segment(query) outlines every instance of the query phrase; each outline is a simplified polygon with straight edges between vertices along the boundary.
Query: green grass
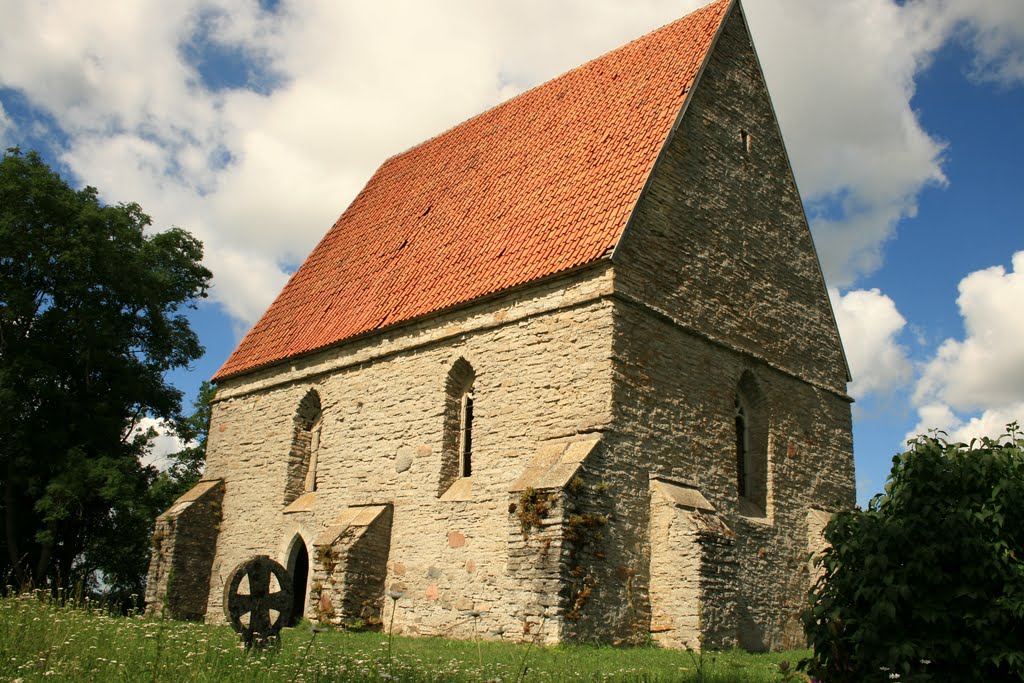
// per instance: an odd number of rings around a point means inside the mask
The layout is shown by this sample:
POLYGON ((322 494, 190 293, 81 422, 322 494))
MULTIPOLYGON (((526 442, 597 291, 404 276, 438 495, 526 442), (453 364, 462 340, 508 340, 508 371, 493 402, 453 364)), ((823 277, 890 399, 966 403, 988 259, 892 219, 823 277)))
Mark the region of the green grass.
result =
POLYGON ((394 637, 392 658, 389 663, 386 634, 327 631, 314 634, 307 626, 284 630, 280 649, 249 653, 240 648, 235 634, 227 627, 169 621, 135 616, 112 616, 95 607, 62 605, 40 593, 0 598, 0 681, 236 681, 248 683, 267 681, 389 681, 392 673, 396 681, 517 682, 525 659, 525 681, 703 681, 757 683, 782 680, 778 664, 784 660, 795 662, 807 652, 752 654, 737 651, 705 654, 703 665, 690 653, 654 648, 623 648, 580 646, 538 647, 503 642, 394 637))

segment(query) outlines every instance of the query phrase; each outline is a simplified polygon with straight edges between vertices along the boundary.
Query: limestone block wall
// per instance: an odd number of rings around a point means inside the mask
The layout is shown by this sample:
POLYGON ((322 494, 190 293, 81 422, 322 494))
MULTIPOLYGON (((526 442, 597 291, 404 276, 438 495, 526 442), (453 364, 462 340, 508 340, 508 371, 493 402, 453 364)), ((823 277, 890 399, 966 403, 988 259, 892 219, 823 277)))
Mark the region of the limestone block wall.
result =
POLYGON ((399 583, 406 593, 397 603, 396 632, 472 637, 473 631, 523 638, 533 617, 529 601, 517 598, 522 584, 509 570, 509 529, 517 523, 509 509, 509 488, 543 440, 606 429, 611 417, 612 331, 610 269, 601 266, 383 334, 222 383, 214 406, 206 472, 225 481, 224 517, 210 584, 207 620, 223 621, 221 594, 227 571, 244 559, 264 552, 286 565, 289 545, 298 534, 313 559, 312 540, 349 505, 393 504, 390 552, 386 588, 399 583), (438 498, 444 431, 445 384, 450 368, 462 357, 474 370, 473 474, 452 500, 438 498), (303 494, 303 511, 281 513, 296 410, 311 387, 319 394, 322 410, 315 494, 303 494))
POLYGON ((171 508, 157 518, 152 539, 153 547, 147 580, 146 599, 146 613, 181 619, 198 620, 203 618, 207 608, 207 592, 221 518, 221 507, 224 490, 223 483, 218 480, 204 480, 178 499, 171 508))
POLYGON ((519 633, 522 638, 537 638, 545 643, 561 641, 564 622, 563 616, 568 595, 564 546, 565 496, 562 490, 528 490, 509 493, 509 510, 515 510, 509 517, 507 541, 507 560, 506 571, 512 591, 507 598, 523 606, 520 616, 519 633))
POLYGON ((807 518, 808 569, 809 581, 808 588, 816 583, 824 572, 824 568, 819 565, 818 561, 828 547, 824 532, 834 513, 815 508, 808 509, 807 518))
POLYGON ((342 603, 343 614, 351 614, 372 624, 380 621, 384 604, 384 593, 388 570, 387 565, 389 557, 391 532, 391 520, 390 507, 387 512, 370 525, 365 532, 351 544, 346 553, 346 574, 345 581, 346 589, 342 603))
POLYGON ((664 495, 661 482, 652 480, 650 542, 650 569, 651 635, 660 644, 670 647, 696 650, 707 649, 728 649, 736 646, 736 596, 739 578, 735 546, 736 536, 695 489, 689 489, 690 497, 700 499, 680 502, 664 495))
MULTIPOLYGON (((633 644, 646 640, 646 628, 638 628, 637 624, 646 624, 649 608, 642 596, 633 589, 633 577, 620 560, 625 549, 619 546, 620 530, 631 521, 620 516, 621 511, 608 483, 608 463, 612 461, 604 447, 595 450, 565 489, 565 510, 563 526, 563 577, 565 597, 563 638, 570 641, 633 644)), ((639 462, 631 464, 631 470, 643 469, 643 464, 639 462)))
POLYGON ((699 511, 686 515, 695 532, 695 539, 700 552, 699 582, 700 596, 700 609, 698 614, 699 636, 697 648, 730 649, 739 645, 735 628, 741 583, 747 578, 741 575, 736 548, 736 535, 722 520, 718 515, 699 511))
POLYGON ((679 323, 628 300, 616 304, 615 430, 608 434, 608 452, 617 462, 606 467, 616 503, 616 519, 630 520, 617 546, 630 549, 619 560, 637 574, 633 586, 648 600, 653 575, 663 570, 651 548, 665 539, 652 536, 665 526, 652 517, 648 475, 683 483, 701 492, 735 536, 737 579, 735 616, 734 637, 746 649, 785 648, 804 643, 798 617, 809 582, 806 565, 808 546, 807 511, 812 507, 835 509, 854 504, 854 490, 850 408, 846 398, 775 369, 754 358, 689 333, 679 323), (745 375, 758 384, 766 408, 767 446, 762 454, 767 474, 765 511, 756 515, 742 505, 737 489, 735 407, 736 390, 745 375), (643 463, 643 476, 636 474, 636 463, 643 463))
POLYGON ((380 628, 382 622, 393 516, 391 506, 372 506, 371 518, 360 524, 359 512, 367 508, 350 508, 355 517, 339 531, 331 527, 314 542, 315 550, 311 559, 312 576, 309 599, 309 617, 312 622, 347 626, 360 625, 367 628, 380 628))
POLYGON ((812 239, 771 103, 739 6, 732 9, 677 128, 655 166, 652 178, 613 257, 616 264, 616 291, 666 313, 689 330, 835 391, 846 392, 847 368, 812 239))
POLYGON ((679 511, 672 503, 656 492, 651 492, 649 597, 651 605, 650 632, 655 641, 666 647, 700 650, 701 640, 700 629, 701 593, 699 581, 701 554, 694 527, 690 522, 690 516, 679 511))
POLYGON ((647 598, 658 582, 652 523, 648 475, 678 480, 701 491, 735 535, 736 577, 735 607, 720 612, 734 615, 733 638, 746 649, 782 648, 804 644, 798 617, 809 580, 807 569, 807 509, 813 506, 832 510, 854 504, 850 404, 845 392, 848 373, 811 236, 768 95, 739 6, 729 16, 677 128, 656 165, 652 178, 614 255, 616 315, 614 429, 608 436, 614 496, 625 524, 618 527, 618 546, 629 549, 617 560, 636 574, 632 585, 647 598), (757 433, 748 443, 757 479, 747 497, 739 496, 736 418, 738 387, 756 393, 757 433))

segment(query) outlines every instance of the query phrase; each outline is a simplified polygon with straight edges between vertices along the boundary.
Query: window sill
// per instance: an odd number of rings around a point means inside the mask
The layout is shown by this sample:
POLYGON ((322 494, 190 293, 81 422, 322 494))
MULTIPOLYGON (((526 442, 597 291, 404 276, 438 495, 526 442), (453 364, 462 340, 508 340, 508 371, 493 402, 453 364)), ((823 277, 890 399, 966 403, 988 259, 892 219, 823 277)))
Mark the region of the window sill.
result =
POLYGON ((738 501, 738 511, 741 516, 753 522, 765 525, 772 524, 767 515, 767 512, 756 503, 744 497, 740 497, 738 501))
POLYGON ((316 496, 316 492, 306 492, 297 497, 294 501, 284 508, 283 514, 303 512, 309 512, 313 510, 315 504, 316 496))
POLYGON ((459 502, 472 500, 472 477, 464 477, 458 479, 440 496, 440 500, 448 502, 459 502))

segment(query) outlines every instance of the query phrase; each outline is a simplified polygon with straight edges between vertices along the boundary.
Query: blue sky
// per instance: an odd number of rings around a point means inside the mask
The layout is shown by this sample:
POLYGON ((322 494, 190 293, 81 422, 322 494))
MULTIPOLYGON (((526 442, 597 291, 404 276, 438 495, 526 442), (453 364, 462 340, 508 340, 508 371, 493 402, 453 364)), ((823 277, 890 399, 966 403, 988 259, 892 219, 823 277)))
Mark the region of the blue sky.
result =
MULTIPOLYGON (((106 201, 139 201, 159 228, 180 225, 203 239, 216 282, 211 299, 192 316, 208 354, 192 368, 172 375, 191 400, 199 381, 212 375, 308 252, 383 159, 540 82, 680 16, 702 3, 692 0, 518 2, 379 2, 187 0, 169 5, 155 0, 33 3, 0 0, 0 13, 20 30, 0 41, 0 144, 37 149, 74 184, 94 184, 106 201)), ((1024 4, 1017 0, 915 0, 751 0, 744 5, 805 203, 853 372, 856 465, 861 503, 882 487, 891 458, 912 432, 936 426, 961 439, 998 432, 1009 419, 1024 420, 1024 240, 1021 161, 1024 157, 1024 4)))

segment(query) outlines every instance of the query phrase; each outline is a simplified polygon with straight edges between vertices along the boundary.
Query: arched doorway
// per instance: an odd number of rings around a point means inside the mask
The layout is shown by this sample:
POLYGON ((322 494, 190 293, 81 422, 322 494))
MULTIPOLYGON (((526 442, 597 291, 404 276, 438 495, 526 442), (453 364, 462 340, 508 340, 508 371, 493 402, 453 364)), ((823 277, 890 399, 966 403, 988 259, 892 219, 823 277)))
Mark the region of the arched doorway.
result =
POLYGON ((293 540, 291 552, 289 554, 288 565, 289 573, 292 577, 293 603, 292 619, 289 626, 294 626, 304 617, 307 602, 306 593, 309 571, 309 558, 305 543, 301 537, 297 535, 293 540))

